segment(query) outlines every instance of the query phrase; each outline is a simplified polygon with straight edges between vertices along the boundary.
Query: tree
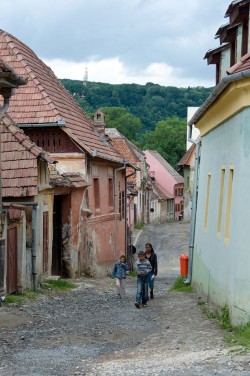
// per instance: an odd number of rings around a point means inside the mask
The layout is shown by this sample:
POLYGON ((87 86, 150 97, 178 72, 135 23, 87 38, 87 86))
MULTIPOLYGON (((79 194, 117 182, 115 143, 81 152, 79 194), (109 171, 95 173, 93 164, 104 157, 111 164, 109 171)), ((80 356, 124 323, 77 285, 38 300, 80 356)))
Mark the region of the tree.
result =
POLYGON ((106 127, 111 128, 115 128, 123 135, 128 138, 131 142, 135 142, 135 141, 137 137, 137 133, 140 132, 140 131, 142 127, 140 119, 127 112, 125 108, 121 107, 103 107, 102 110, 103 111, 105 115, 106 127))
POLYGON ((185 152, 186 136, 186 121, 182 120, 177 117, 174 117, 158 122, 154 131, 144 133, 142 136, 138 146, 144 150, 155 150, 159 152, 164 159, 166 159, 169 164, 176 168, 179 161, 185 152))

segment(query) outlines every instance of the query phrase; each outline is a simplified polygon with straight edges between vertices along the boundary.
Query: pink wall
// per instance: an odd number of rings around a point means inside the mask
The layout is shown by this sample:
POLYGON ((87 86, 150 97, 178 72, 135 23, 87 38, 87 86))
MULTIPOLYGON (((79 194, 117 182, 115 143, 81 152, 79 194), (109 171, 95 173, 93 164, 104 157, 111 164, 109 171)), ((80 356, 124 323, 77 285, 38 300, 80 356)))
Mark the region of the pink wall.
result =
MULTIPOLYGON (((178 183, 177 181, 164 167, 154 156, 154 155, 149 152, 151 151, 145 151, 144 153, 146 157, 146 160, 150 167, 149 166, 149 171, 154 171, 156 180, 161 186, 167 190, 167 191, 175 196, 175 189, 175 185, 178 184, 178 186, 183 186, 184 189, 184 182, 182 183, 178 183)), ((176 196, 178 197, 175 197, 175 206, 179 204, 183 201, 183 197, 176 196)), ((179 218, 179 214, 181 214, 181 210, 175 210, 175 219, 178 220, 179 218)))

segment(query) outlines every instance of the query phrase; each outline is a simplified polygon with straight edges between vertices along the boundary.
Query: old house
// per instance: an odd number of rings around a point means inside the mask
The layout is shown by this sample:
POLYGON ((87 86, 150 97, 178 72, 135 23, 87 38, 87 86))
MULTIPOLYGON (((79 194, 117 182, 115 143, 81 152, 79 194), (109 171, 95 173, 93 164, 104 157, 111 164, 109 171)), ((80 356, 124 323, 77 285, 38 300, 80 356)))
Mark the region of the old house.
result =
POLYGON ((49 177, 48 164, 52 164, 55 161, 43 150, 35 145, 15 124, 11 118, 5 114, 0 114, 1 136, 1 175, 4 221, 4 232, 2 236, 1 257, 1 267, 0 290, 9 294, 16 291, 21 292, 25 288, 36 288, 38 280, 47 269, 51 263, 51 256, 48 252, 49 247, 48 243, 52 237, 52 228, 48 228, 48 220, 52 219, 53 211, 53 204, 51 196, 45 192, 49 187, 49 177), (40 219, 40 227, 38 224, 37 217, 40 219))
POLYGON ((226 12, 229 21, 227 25, 220 28, 216 35, 220 39, 220 43, 227 43, 227 53, 230 59, 224 59, 222 52, 218 53, 221 59, 208 62, 216 64, 216 79, 217 85, 210 96, 195 114, 189 122, 190 130, 194 123, 201 132, 201 147, 198 143, 198 166, 199 176, 195 183, 198 188, 198 195, 194 203, 197 210, 192 210, 193 240, 190 244, 190 252, 189 279, 203 298, 211 304, 217 307, 228 306, 232 324, 236 326, 250 321, 250 299, 248 234, 246 230, 249 226, 248 194, 250 181, 249 167, 250 159, 250 130, 249 126, 250 110, 250 55, 247 41, 249 41, 249 1, 233 1, 229 6, 226 12), (222 65, 228 74, 222 78, 222 65))
POLYGON ((165 190, 156 180, 153 176, 152 181, 152 188, 150 196, 150 200, 149 204, 150 206, 149 213, 150 211, 149 223, 160 223, 174 221, 174 195, 165 190))
POLYGON ((147 223, 149 203, 149 192, 151 188, 151 180, 147 172, 147 166, 143 152, 118 131, 116 128, 105 128, 105 133, 109 138, 113 146, 130 164, 134 166, 134 170, 130 167, 127 168, 127 187, 128 191, 127 193, 128 199, 127 203, 128 207, 128 226, 133 233, 134 224, 147 223))
POLYGON ((192 199, 194 180, 194 171, 195 161, 196 145, 194 142, 189 148, 178 163, 178 172, 179 172, 183 175, 184 179, 184 196, 183 194, 184 202, 184 221, 189 222, 191 218, 192 203, 192 199))
POLYGON ((151 150, 146 150, 145 152, 146 160, 149 165, 149 173, 153 172, 156 180, 159 185, 172 196, 170 198, 169 196, 167 212, 169 218, 173 218, 171 213, 174 213, 174 219, 177 220, 182 219, 183 215, 184 203, 183 199, 184 185, 184 179, 157 151, 151 150), (173 202, 172 197, 175 197, 173 202))
POLYGON ((107 140, 103 138, 95 128, 93 122, 61 84, 50 68, 43 63, 30 48, 15 37, 1 29, 0 34, 0 56, 20 75, 27 77, 27 85, 19 89, 11 102, 8 113, 15 122, 36 145, 50 154, 51 158, 57 160, 56 172, 51 170, 53 190, 51 197, 53 201, 53 218, 49 216, 47 225, 49 229, 53 229, 49 236, 48 243, 50 248, 48 252, 53 255, 48 274, 65 275, 71 277, 83 272, 91 274, 103 273, 125 247, 125 176, 126 164, 121 156, 107 140))

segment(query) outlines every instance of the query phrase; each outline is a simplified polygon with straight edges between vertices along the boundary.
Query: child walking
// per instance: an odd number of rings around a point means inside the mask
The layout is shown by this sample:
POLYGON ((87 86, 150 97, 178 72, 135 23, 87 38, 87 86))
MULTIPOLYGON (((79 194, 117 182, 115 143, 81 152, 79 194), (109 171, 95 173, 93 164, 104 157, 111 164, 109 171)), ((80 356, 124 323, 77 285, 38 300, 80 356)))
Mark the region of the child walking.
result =
POLYGON ((112 273, 112 278, 115 278, 116 282, 116 286, 118 297, 121 298, 125 296, 125 288, 126 272, 129 270, 128 263, 127 263, 125 255, 121 255, 119 260, 115 263, 112 273))
POLYGON ((135 262, 135 270, 137 274, 137 289, 135 306, 140 309, 141 303, 143 307, 147 307, 148 293, 148 274, 152 269, 150 262, 146 259, 145 254, 143 251, 139 251, 138 255, 139 259, 139 260, 135 262))

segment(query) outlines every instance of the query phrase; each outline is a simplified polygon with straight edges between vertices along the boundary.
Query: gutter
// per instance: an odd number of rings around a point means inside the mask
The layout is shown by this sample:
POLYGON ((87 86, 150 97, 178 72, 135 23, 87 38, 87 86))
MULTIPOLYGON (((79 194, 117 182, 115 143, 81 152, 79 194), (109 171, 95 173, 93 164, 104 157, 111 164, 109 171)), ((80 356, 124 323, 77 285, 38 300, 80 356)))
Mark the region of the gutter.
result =
MULTIPOLYGON (((203 115, 207 110, 215 101, 224 90, 233 82, 241 80, 245 78, 250 78, 250 69, 230 75, 223 77, 216 87, 214 89, 210 95, 200 108, 199 108, 193 116, 188 123, 189 128, 190 127, 198 121, 203 115)), ((192 132, 190 132, 191 136, 192 132)), ((190 142, 192 142, 191 139, 190 142)))

